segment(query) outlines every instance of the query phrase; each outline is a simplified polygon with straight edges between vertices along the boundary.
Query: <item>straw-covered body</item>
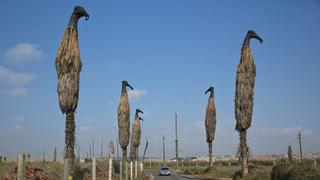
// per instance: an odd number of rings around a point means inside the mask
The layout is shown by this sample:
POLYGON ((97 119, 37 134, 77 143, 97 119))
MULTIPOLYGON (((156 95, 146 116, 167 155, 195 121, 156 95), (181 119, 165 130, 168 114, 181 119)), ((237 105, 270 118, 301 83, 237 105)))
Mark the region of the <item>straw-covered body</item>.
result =
POLYGON ((80 53, 78 43, 78 33, 76 29, 71 28, 67 28, 64 34, 59 48, 57 54, 55 64, 58 77, 58 85, 57 90, 59 98, 59 102, 60 108, 63 113, 72 112, 76 110, 78 102, 79 94, 79 87, 80 73, 82 65, 80 58, 80 53))
POLYGON ((132 128, 131 141, 130 152, 130 156, 131 160, 137 160, 137 151, 140 144, 141 134, 141 130, 140 121, 138 117, 135 117, 134 124, 133 122, 132 128))
POLYGON ((235 114, 237 122, 236 125, 236 131, 240 131, 248 129, 251 125, 253 109, 253 103, 254 89, 256 73, 256 66, 255 66, 251 48, 249 47, 243 47, 242 50, 240 62, 238 65, 237 72, 236 82, 235 105, 235 114))
POLYGON ((214 99, 213 97, 209 97, 207 106, 206 111, 205 121, 206 133, 207 142, 212 142, 214 140, 214 136, 216 127, 216 111, 215 106, 214 99))
POLYGON ((119 142, 122 149, 127 148, 128 144, 129 144, 130 134, 130 107, 128 99, 128 94, 126 93, 122 93, 120 98, 120 102, 118 106, 118 118, 119 136, 119 142))

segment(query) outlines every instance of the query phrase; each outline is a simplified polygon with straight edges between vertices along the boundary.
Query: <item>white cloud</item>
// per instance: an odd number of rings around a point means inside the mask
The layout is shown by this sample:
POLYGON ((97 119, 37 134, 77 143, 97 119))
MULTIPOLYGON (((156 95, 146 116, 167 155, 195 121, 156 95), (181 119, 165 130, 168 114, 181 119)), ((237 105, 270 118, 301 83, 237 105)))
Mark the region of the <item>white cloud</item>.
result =
POLYGON ((137 100, 142 98, 146 96, 147 95, 147 91, 145 90, 141 90, 136 89, 128 91, 128 95, 131 100, 137 100))
POLYGON ((35 79, 36 77, 36 75, 35 74, 27 73, 17 73, 2 66, 0 66, 0 81, 3 81, 10 84, 26 84, 35 79))
POLYGON ((10 61, 23 64, 29 63, 33 61, 42 59, 46 57, 46 55, 40 50, 39 45, 35 44, 25 43, 20 43, 15 46, 9 49, 5 52, 5 58, 10 61))
POLYGON ((8 90, 4 93, 9 96, 15 97, 26 96, 28 94, 28 90, 25 88, 14 88, 16 89, 8 90))
POLYGON ((93 128, 90 126, 82 126, 78 128, 80 129, 78 130, 83 131, 91 131, 93 128))

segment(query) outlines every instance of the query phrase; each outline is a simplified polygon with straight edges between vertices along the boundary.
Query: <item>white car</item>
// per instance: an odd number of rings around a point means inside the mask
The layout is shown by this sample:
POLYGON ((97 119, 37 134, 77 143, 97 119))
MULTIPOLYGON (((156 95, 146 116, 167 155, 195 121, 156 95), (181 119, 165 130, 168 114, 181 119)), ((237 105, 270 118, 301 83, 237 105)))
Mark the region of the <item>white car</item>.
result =
POLYGON ((170 171, 168 167, 161 167, 159 172, 159 176, 170 176, 171 175, 170 171))

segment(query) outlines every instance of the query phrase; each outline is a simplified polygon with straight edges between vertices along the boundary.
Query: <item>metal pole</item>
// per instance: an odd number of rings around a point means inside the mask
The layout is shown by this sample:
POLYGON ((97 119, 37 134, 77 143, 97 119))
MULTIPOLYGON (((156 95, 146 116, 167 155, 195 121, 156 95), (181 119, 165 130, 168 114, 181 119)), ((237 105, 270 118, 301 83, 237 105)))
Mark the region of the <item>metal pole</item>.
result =
POLYGON ((19 154, 18 157, 18 180, 24 180, 25 178, 25 155, 23 154, 19 154))

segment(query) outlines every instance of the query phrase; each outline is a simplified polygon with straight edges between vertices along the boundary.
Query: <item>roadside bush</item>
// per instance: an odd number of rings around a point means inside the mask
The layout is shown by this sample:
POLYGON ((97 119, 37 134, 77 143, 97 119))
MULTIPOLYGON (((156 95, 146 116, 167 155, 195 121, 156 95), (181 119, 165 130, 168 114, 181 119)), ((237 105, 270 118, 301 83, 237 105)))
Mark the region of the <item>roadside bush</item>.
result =
POLYGON ((274 166, 271 173, 271 179, 274 180, 288 180, 286 179, 295 180, 315 180, 320 179, 320 170, 315 167, 312 163, 308 162, 304 161, 306 162, 299 163, 295 163, 291 165, 283 163, 281 163, 277 165, 274 166))

